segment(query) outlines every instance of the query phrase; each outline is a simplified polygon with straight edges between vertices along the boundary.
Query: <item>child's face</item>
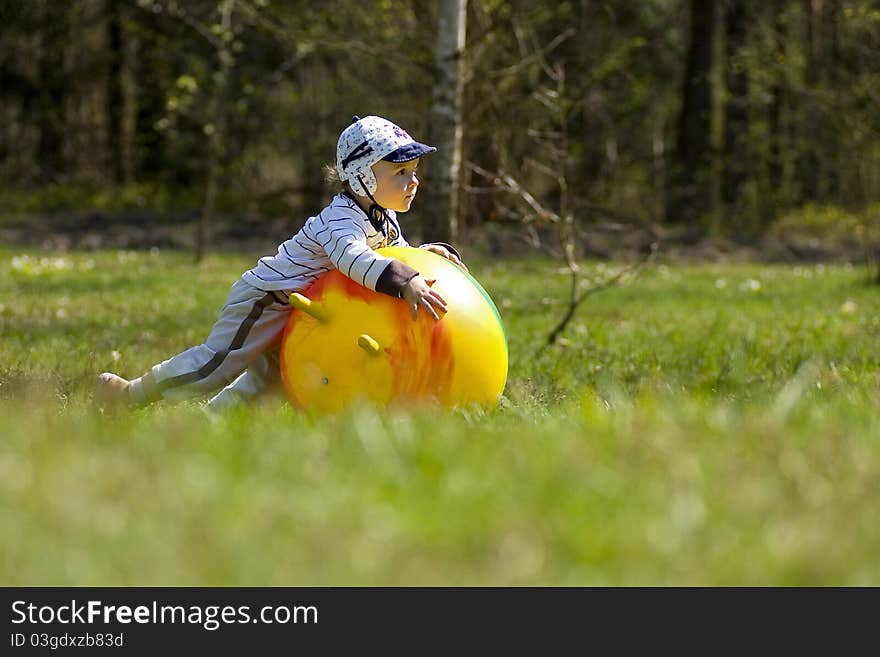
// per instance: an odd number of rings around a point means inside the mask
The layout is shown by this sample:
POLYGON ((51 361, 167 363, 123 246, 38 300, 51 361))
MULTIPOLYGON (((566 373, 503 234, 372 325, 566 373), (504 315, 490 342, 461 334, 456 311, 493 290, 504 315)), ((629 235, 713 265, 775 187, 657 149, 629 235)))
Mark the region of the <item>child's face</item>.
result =
POLYGON ((373 165, 373 171, 377 181, 377 188, 373 196, 379 205, 396 212, 407 212, 410 208, 418 187, 419 181, 416 175, 419 159, 401 163, 394 163, 382 160, 373 165))

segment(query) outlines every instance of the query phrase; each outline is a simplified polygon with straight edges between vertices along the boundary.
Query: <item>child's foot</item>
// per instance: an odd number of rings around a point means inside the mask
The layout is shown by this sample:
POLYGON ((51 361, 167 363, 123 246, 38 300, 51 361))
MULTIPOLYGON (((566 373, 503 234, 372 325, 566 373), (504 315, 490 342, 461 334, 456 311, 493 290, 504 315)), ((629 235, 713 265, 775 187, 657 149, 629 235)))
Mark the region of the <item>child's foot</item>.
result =
POLYGON ((130 404, 129 389, 130 381, 113 373, 106 372, 99 375, 96 382, 93 397, 95 403, 102 408, 107 408, 123 406, 130 404))

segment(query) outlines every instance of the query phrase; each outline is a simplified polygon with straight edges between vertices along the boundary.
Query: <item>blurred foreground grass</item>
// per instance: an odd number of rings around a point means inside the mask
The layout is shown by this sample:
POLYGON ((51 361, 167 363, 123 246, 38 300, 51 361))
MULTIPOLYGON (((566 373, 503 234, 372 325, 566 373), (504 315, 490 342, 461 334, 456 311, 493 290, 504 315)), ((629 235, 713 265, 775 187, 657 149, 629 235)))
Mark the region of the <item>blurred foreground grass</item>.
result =
MULTIPOLYGON (((205 336, 230 285, 254 257, 217 255, 195 269, 183 254, 95 252, 58 255, 0 249, 0 582, 6 585, 737 585, 875 585, 880 583, 880 414, 877 401, 880 388, 880 290, 865 284, 865 271, 847 266, 655 265, 629 284, 590 297, 565 335, 565 343, 534 355, 562 308, 568 281, 550 261, 473 262, 472 270, 498 304, 510 338, 511 368, 504 403, 495 410, 383 412, 363 407, 333 418, 311 418, 274 399, 219 418, 208 418, 194 402, 103 416, 88 401, 94 374, 109 368, 131 377, 205 336)), ((616 266, 593 262, 586 271, 598 279, 616 266)))

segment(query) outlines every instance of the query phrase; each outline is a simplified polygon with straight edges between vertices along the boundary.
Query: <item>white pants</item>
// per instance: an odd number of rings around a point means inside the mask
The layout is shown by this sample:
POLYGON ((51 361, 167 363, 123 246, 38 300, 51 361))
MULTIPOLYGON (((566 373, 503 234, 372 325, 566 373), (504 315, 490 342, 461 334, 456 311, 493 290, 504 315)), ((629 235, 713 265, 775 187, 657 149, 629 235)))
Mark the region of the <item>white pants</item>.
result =
POLYGON ((214 408, 229 406, 244 398, 254 397, 279 377, 277 351, 291 309, 285 292, 268 292, 254 287, 240 279, 231 288, 220 315, 204 343, 190 348, 154 366, 143 376, 131 382, 130 391, 133 402, 145 403, 162 399, 178 400, 201 396, 222 389, 208 404, 214 408))
POLYGON ((275 388, 276 384, 280 384, 280 378, 279 347, 267 351, 261 355, 243 372, 231 383, 223 388, 209 400, 207 409, 217 411, 237 406, 256 397, 265 391, 275 388))

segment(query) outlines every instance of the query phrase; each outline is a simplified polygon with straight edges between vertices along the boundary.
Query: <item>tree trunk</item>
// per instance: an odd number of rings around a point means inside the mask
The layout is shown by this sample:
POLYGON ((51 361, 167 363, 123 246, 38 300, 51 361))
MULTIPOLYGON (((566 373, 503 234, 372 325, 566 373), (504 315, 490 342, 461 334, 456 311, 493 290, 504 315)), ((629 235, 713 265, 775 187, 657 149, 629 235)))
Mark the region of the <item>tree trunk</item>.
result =
POLYGON ((63 3, 57 6, 52 3, 47 3, 41 7, 40 23, 42 43, 36 55, 39 75, 39 86, 37 90, 36 117, 38 138, 37 143, 37 161, 41 178, 46 181, 53 181, 65 173, 64 140, 66 124, 66 108, 69 82, 65 64, 65 56, 68 39, 69 17, 69 8, 63 3))
MULTIPOLYGON (((768 123, 769 151, 768 174, 770 190, 769 197, 776 207, 790 200, 789 195, 784 188, 784 148, 786 128, 783 123, 783 113, 786 108, 786 93, 785 70, 778 63, 773 70, 774 81, 771 90, 772 99, 769 109, 768 123)), ((775 61, 781 62, 786 60, 787 31, 783 15, 785 0, 773 0, 770 6, 773 41, 771 46, 775 61)), ((774 208, 767 218, 772 219, 775 212, 774 208)))
POLYGON ((165 115, 165 102, 163 57, 167 56, 160 38, 161 27, 158 23, 157 17, 150 12, 140 12, 136 14, 138 22, 136 43, 132 59, 133 67, 134 124, 132 150, 133 172, 135 180, 158 180, 168 168, 165 150, 165 137, 155 126, 165 115))
MULTIPOLYGON (((841 64, 839 36, 840 8, 840 0, 826 0, 823 23, 827 32, 827 55, 823 58, 827 72, 825 83, 828 94, 831 98, 836 98, 839 74, 838 68, 841 64)), ((847 201, 839 198, 840 184, 840 158, 838 136, 829 115, 837 111, 835 107, 827 107, 823 121, 825 146, 823 155, 826 163, 824 174, 824 190, 827 200, 836 201, 847 201)))
POLYGON ((438 34, 435 53, 436 81, 434 88, 434 99, 431 115, 430 144, 437 146, 437 152, 431 156, 430 168, 431 176, 430 184, 426 190, 427 202, 424 208, 423 241, 453 241, 459 237, 459 180, 461 164, 462 138, 462 108, 463 86, 462 65, 465 43, 466 21, 466 0, 441 0, 439 7, 438 34))
POLYGON ((231 30, 232 15, 235 7, 235 0, 224 0, 220 7, 220 17, 223 34, 218 41, 218 68, 215 77, 215 86, 212 93, 206 128, 209 138, 205 198, 196 229, 194 249, 194 259, 197 264, 204 256, 209 235, 208 231, 213 222, 216 206, 217 191, 223 171, 223 153, 226 134, 226 110, 225 106, 228 84, 234 59, 229 47, 229 42, 222 37, 231 30))
POLYGON ((123 44, 123 33, 120 0, 107 0, 106 8, 107 18, 107 30, 108 60, 109 68, 107 78, 107 113, 106 132, 109 173, 114 184, 119 185, 125 183, 124 146, 125 138, 123 124, 124 106, 123 76, 125 57, 125 52, 123 44))
POLYGON ((693 224, 705 216, 711 207, 711 132, 712 102, 711 74, 713 59, 716 16, 716 0, 691 0, 691 16, 690 39, 682 96, 682 100, 674 164, 672 168, 666 215, 668 223, 693 224))
POLYGON ((800 118, 797 138, 798 156, 798 178, 801 184, 800 197, 801 201, 814 201, 819 199, 820 165, 816 135, 820 120, 817 95, 818 89, 818 69, 820 56, 817 35, 817 24, 819 20, 817 9, 820 5, 814 0, 802 0, 805 25, 804 38, 805 63, 804 80, 806 100, 800 118))
POLYGON ((748 78, 743 53, 748 34, 748 18, 744 0, 726 0, 724 11, 725 45, 724 76, 727 93, 724 116, 724 154, 721 178, 721 196, 729 221, 734 227, 747 228, 748 221, 743 212, 745 208, 740 195, 748 178, 750 158, 749 136, 748 78))

